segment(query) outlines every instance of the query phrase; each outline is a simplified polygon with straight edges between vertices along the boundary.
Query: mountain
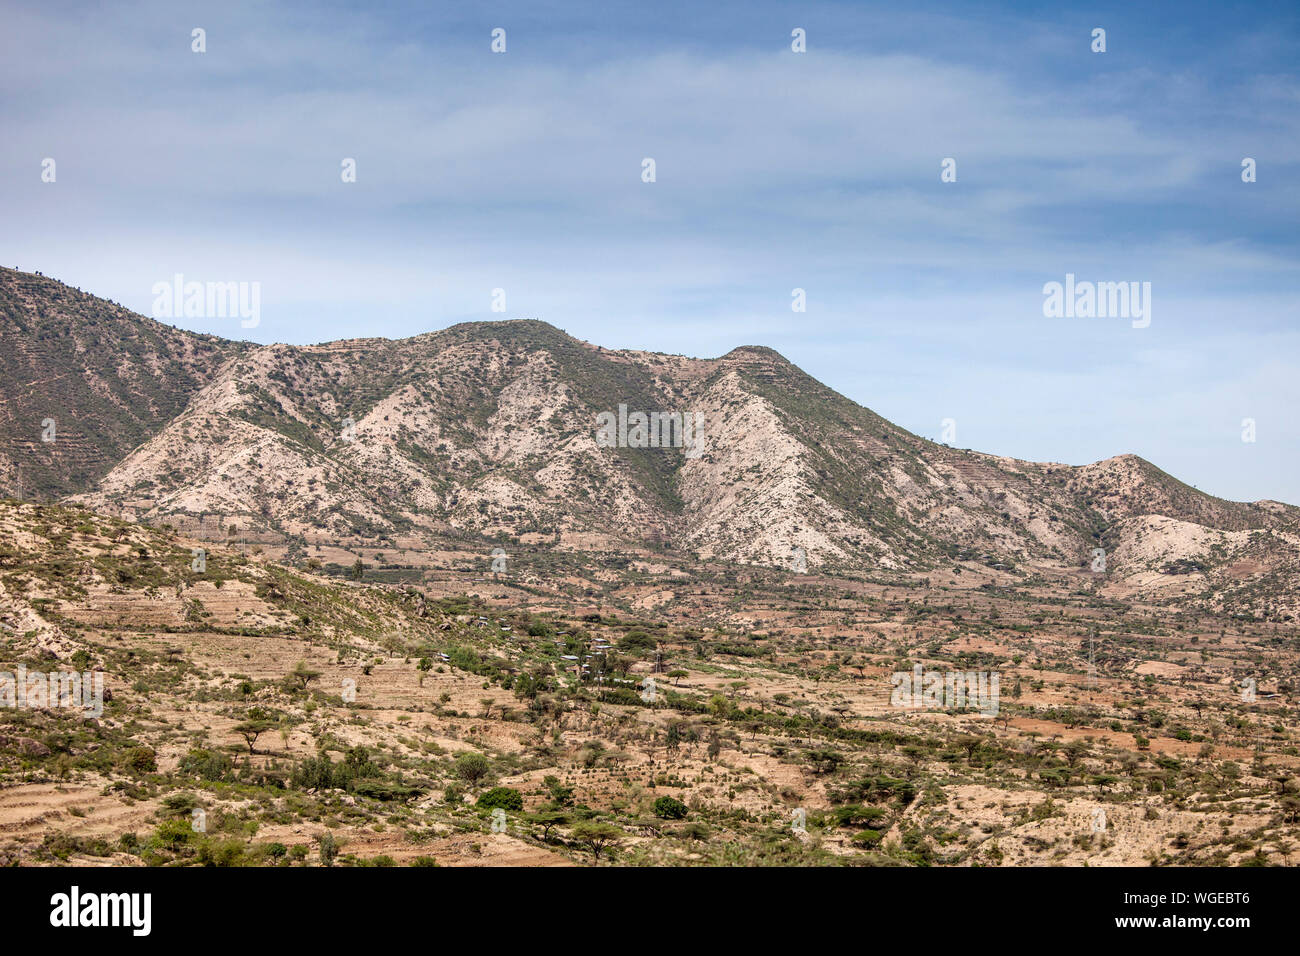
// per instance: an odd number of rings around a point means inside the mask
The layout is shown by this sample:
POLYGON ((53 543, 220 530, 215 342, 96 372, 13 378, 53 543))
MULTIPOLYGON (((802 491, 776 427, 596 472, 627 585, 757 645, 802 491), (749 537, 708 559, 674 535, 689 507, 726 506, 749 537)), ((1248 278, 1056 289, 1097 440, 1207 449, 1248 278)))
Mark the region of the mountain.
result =
POLYGON ((1131 454, 1076 468, 955 450, 913 435, 827 388, 766 347, 740 347, 714 360, 600 348, 536 320, 470 323, 400 341, 366 338, 305 347, 247 345, 173 330, 40 277, 4 274, 3 462, 49 502, 0 500, 0 702, 0 858, 0 865, 557 865, 598 862, 590 839, 617 840, 598 861, 642 865, 1287 865, 1300 809, 1295 772, 1296 615, 1300 613, 1300 509, 1274 502, 1233 503, 1202 494, 1131 454), (32 438, 43 417, 56 418, 52 443, 32 438))
POLYGON ((716 359, 603 349, 535 320, 469 323, 403 340, 357 339, 310 346, 251 346, 179 332, 40 278, 7 274, 7 356, 23 356, 20 374, 4 373, 4 394, 26 429, 46 414, 20 383, 39 379, 69 384, 55 416, 68 420, 49 456, 48 483, 95 510, 188 528, 237 529, 294 547, 324 541, 430 547, 434 541, 526 542, 564 552, 609 554, 661 549, 696 559, 792 567, 801 557, 811 571, 866 575, 973 571, 1009 585, 1055 574, 1090 575, 1095 548, 1106 551, 1105 586, 1119 596, 1141 592, 1240 613, 1284 616, 1295 612, 1299 509, 1273 502, 1233 503, 1205 495, 1130 454, 1083 467, 1025 461, 947 448, 911 434, 814 380, 770 348, 740 347, 716 359), (621 412, 635 444, 635 413, 688 413, 700 441, 678 447, 603 447, 601 425, 621 412))
POLYGON ((46 277, 0 268, 0 381, 3 385, 3 401, 0 405, 0 490, 13 496, 21 488, 26 496, 57 497, 90 488, 128 453, 176 417, 226 360, 249 349, 249 345, 174 329, 46 277))

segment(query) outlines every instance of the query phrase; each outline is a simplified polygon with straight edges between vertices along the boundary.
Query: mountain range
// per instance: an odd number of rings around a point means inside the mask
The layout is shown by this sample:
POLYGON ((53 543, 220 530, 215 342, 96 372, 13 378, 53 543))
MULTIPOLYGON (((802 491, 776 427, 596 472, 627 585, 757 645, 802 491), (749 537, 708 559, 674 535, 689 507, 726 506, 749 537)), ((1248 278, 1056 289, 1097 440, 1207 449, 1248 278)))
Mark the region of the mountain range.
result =
POLYGON ((878 576, 973 572, 1007 584, 1074 574, 1123 596, 1136 593, 1257 617, 1288 619, 1296 612, 1300 564, 1300 509, 1274 501, 1234 503, 1199 492, 1132 454, 1082 466, 1024 461, 949 447, 912 434, 828 388, 767 347, 741 346, 714 360, 598 347, 534 319, 467 323, 405 339, 364 338, 306 346, 250 344, 176 329, 38 274, 0 269, 0 492, 62 500, 143 522, 259 534, 286 542, 394 543, 417 548, 442 539, 528 544, 588 555, 649 550, 694 560, 758 564, 819 573, 878 576), (635 414, 695 417, 699 442, 637 448, 635 414), (601 415, 627 420, 630 440, 600 441, 601 415))

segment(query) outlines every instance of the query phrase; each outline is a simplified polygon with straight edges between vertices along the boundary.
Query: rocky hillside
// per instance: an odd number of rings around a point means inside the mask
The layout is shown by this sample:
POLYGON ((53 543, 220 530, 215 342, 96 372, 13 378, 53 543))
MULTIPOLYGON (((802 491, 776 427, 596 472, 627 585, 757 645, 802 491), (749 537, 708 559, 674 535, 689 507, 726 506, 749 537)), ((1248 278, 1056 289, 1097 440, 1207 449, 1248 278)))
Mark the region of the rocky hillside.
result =
POLYGON ((157 530, 75 508, 3 501, 0 505, 0 641, 21 639, 19 647, 6 647, 4 659, 71 660, 82 630, 107 631, 133 627, 164 633, 213 633, 310 636, 320 641, 352 641, 369 651, 391 633, 432 634, 443 621, 413 590, 372 586, 361 588, 295 571, 239 553, 179 537, 173 530, 157 530), (195 563, 201 545, 203 562, 195 563))
MULTIPOLYGON (((101 457, 124 451, 102 478, 83 468, 75 500, 99 511, 182 525, 200 519, 275 533, 289 540, 427 540, 448 535, 504 542, 525 539, 560 550, 603 551, 664 547, 705 559, 874 574, 966 565, 1006 575, 1090 568, 1095 547, 1107 551, 1107 573, 1138 585, 1221 602, 1227 581, 1269 579, 1268 595, 1292 591, 1298 509, 1270 502, 1243 504, 1213 499, 1131 455, 1081 467, 1026 462, 948 448, 910 434, 817 382, 770 349, 744 346, 716 359, 602 349, 538 321, 470 323, 404 340, 362 339, 307 346, 248 347, 178 332, 117 310, 112 341, 114 378, 105 386, 104 318, 112 307, 44 280, 31 280, 7 320, 33 368, 22 376, 80 383, 81 392, 107 396, 82 416, 73 408, 59 437, 97 434, 101 457), (639 447, 635 413, 686 414, 697 441, 664 430, 666 447, 639 447), (627 423, 603 432, 601 423, 621 416, 627 423)), ((22 391, 6 373, 5 393, 22 391)), ((1251 606, 1273 600, 1252 592, 1251 606)))
POLYGON ((245 344, 174 329, 46 277, 0 268, 0 492, 16 496, 20 485, 24 496, 48 499, 88 489, 129 452, 172 420, 227 359, 246 350, 245 344))

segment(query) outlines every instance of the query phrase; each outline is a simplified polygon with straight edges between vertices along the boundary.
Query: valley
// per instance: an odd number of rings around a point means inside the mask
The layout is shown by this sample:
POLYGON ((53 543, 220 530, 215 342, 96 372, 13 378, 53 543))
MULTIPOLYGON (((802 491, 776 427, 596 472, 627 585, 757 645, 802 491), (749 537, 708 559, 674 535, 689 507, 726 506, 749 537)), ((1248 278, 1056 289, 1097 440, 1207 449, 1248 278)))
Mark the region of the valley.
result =
POLYGON ((768 348, 742 346, 717 359, 606 350, 533 320, 465 324, 408 339, 258 346, 178 331, 40 276, 0 270, 3 407, 0 430, 0 863, 18 865, 508 865, 1125 866, 1290 865, 1300 836, 1299 509, 1277 502, 1234 503, 1205 495, 1130 454, 1083 466, 1019 461, 927 442, 827 389, 768 348), (623 409, 678 409, 703 432, 703 444, 600 441, 601 413, 621 438, 623 409), (92 716, 53 696, 19 706, 18 673, 102 675, 102 711, 92 716))

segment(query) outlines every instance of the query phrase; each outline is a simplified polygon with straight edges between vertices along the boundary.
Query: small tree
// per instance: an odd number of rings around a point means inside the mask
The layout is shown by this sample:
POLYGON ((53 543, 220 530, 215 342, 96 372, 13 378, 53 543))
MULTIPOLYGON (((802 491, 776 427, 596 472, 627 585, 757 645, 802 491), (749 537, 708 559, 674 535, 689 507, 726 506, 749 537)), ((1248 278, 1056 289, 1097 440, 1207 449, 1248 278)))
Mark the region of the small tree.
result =
POLYGON ((707 751, 707 755, 710 761, 715 761, 720 756, 721 750, 721 741, 716 729, 710 735, 707 751))
POLYGON ((564 785, 560 779, 553 775, 546 775, 543 780, 543 784, 547 789, 554 805, 558 808, 572 805, 574 796, 574 788, 564 785))
POLYGON ((139 775, 155 772, 157 768, 155 752, 151 748, 142 746, 134 748, 127 753, 126 764, 131 771, 139 775))
POLYGON ((255 709, 249 712, 248 719, 235 726, 234 730, 245 738, 250 754, 255 753, 255 744, 258 737, 262 734, 270 730, 275 726, 273 721, 260 711, 255 709))
POLYGON ((331 866, 338 853, 338 844, 332 833, 327 831, 319 839, 319 853, 322 866, 331 866))
POLYGON ((666 731, 665 740, 666 749, 671 753, 675 753, 679 748, 682 737, 681 730, 681 726, 679 722, 674 721, 669 724, 666 731))
POLYGON ((966 752, 968 764, 973 762, 974 755, 983 743, 982 737, 975 735, 963 735, 957 739, 956 745, 966 752))
POLYGON ((300 660, 293 669, 287 676, 290 681, 297 682, 301 690, 306 690, 309 683, 317 679, 321 676, 321 672, 309 668, 305 661, 300 660))
POLYGON ((1089 753, 1087 743, 1081 740, 1075 740, 1068 743, 1062 752, 1064 757, 1071 768, 1076 767, 1089 753))
POLYGON ((617 846, 622 835, 622 831, 608 823, 585 822, 577 824, 573 829, 572 834, 575 840, 591 849, 593 853, 593 863, 598 863, 600 855, 603 850, 617 846))
POLYGON ((815 748, 807 752, 806 757, 815 774, 825 774, 834 773, 843 762, 843 755, 830 748, 815 748))
POLYGON ((524 819, 529 823, 542 828, 544 841, 549 842, 551 830, 557 826, 567 824, 570 819, 569 814, 559 809, 544 808, 535 813, 526 815, 524 819))

